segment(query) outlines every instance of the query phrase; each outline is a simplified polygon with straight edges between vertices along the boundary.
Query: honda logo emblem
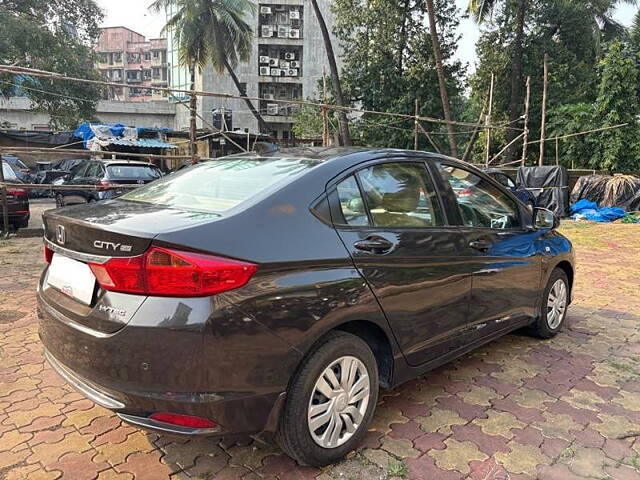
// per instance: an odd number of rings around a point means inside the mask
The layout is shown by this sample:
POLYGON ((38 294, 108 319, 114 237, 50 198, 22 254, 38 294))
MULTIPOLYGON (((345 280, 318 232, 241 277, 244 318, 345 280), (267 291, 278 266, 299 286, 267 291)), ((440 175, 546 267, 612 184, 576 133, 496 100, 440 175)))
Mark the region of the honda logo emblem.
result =
POLYGON ((58 225, 56 229, 56 235, 57 241, 60 245, 64 245, 66 240, 66 236, 65 227, 61 225, 58 225))

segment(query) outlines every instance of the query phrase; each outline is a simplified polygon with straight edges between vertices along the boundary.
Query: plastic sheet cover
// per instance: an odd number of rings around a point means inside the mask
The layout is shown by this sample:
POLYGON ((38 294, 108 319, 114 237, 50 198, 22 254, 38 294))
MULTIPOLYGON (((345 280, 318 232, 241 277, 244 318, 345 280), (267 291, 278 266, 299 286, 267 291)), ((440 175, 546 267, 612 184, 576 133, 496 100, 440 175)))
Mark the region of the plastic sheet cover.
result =
POLYGON ((517 183, 531 192, 534 196, 538 207, 547 208, 562 217, 568 216, 569 206, 569 179, 568 174, 565 168, 560 166, 539 166, 537 167, 519 167, 517 175, 517 183))

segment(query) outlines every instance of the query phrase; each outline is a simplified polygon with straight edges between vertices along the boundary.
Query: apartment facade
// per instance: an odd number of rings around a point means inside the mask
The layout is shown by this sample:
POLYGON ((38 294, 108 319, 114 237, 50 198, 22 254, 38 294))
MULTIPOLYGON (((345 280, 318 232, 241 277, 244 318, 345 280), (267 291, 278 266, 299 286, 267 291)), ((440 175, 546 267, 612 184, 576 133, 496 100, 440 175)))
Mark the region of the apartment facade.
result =
MULTIPOLYGON (((257 5, 257 15, 248 19, 254 34, 249 62, 240 64, 234 69, 249 97, 259 97, 261 101, 253 101, 254 106, 259 110, 267 125, 268 133, 277 138, 284 139, 291 138, 296 104, 286 104, 286 100, 301 100, 318 97, 322 92, 318 88, 324 73, 329 77, 329 69, 324 44, 318 23, 310 3, 303 0, 277 0, 277 2, 259 1, 257 5)), ((228 130, 238 129, 253 132, 258 132, 258 122, 242 99, 221 99, 213 97, 201 97, 198 101, 199 114, 209 123, 219 126, 224 122, 228 130)), ((196 89, 233 94, 238 95, 238 90, 231 77, 227 72, 220 74, 208 66, 196 76, 196 89)), ((179 64, 175 42, 170 31, 168 38, 169 81, 172 88, 189 89, 189 75, 187 69, 179 64)), ((332 31, 333 20, 327 0, 318 1, 329 30, 332 31)), ((176 115, 178 129, 188 126, 188 111, 184 108, 177 108, 176 115)), ((333 44, 337 56, 340 52, 336 40, 333 44)), ((199 127, 206 127, 206 123, 199 120, 199 127)), ((173 100, 185 100, 179 94, 173 100)))
POLYGON ((132 88, 116 87, 109 87, 105 93, 105 100, 110 100, 134 102, 144 102, 166 100, 166 93, 153 90, 149 87, 166 87, 169 83, 167 64, 167 40, 163 38, 151 39, 147 40, 144 36, 128 28, 119 26, 102 28, 95 50, 98 54, 98 68, 104 80, 116 83, 124 83, 132 88))

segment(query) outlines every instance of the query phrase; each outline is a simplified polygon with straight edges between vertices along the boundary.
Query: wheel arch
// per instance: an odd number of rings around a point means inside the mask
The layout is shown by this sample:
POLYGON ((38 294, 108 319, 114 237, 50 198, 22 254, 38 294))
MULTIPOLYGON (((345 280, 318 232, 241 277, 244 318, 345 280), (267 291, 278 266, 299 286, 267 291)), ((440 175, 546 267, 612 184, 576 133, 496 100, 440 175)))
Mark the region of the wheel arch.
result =
MULTIPOLYGON (((558 268, 564 271, 567 277, 569 284, 569 289, 570 293, 573 292, 574 274, 574 269, 571 263, 566 260, 561 260, 553 269, 558 268)), ((572 295, 569 295, 569 299, 571 299, 572 295)))

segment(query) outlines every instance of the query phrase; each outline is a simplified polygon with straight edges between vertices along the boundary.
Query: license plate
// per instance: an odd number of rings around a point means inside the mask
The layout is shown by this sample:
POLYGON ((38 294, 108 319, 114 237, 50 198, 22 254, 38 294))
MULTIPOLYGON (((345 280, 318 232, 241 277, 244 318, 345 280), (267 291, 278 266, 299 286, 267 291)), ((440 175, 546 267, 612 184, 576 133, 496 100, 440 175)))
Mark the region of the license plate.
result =
POLYGON ((56 289, 86 305, 90 305, 93 295, 96 280, 88 265, 56 253, 53 256, 48 275, 48 284, 56 289))

